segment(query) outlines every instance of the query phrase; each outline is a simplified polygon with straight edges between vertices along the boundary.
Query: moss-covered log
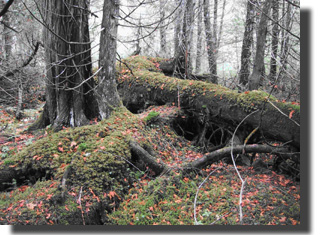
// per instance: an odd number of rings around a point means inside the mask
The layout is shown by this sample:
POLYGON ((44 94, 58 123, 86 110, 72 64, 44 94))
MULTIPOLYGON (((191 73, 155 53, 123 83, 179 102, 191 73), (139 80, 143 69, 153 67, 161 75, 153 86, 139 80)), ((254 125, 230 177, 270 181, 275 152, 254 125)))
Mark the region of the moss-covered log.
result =
POLYGON ((248 117, 242 125, 248 130, 248 134, 254 129, 259 126, 260 134, 267 138, 288 143, 298 149, 300 148, 300 106, 293 104, 280 102, 266 92, 260 91, 248 91, 241 93, 219 85, 199 81, 189 80, 183 80, 166 76, 160 71, 159 66, 160 59, 149 58, 140 56, 127 58, 126 62, 131 68, 132 71, 124 67, 120 71, 118 79, 118 89, 123 99, 124 104, 128 107, 137 110, 151 104, 155 104, 162 105, 167 103, 174 104, 185 110, 189 110, 201 117, 206 117, 210 121, 214 123, 223 123, 229 126, 234 130, 239 123, 252 112, 258 110, 258 111, 248 117))

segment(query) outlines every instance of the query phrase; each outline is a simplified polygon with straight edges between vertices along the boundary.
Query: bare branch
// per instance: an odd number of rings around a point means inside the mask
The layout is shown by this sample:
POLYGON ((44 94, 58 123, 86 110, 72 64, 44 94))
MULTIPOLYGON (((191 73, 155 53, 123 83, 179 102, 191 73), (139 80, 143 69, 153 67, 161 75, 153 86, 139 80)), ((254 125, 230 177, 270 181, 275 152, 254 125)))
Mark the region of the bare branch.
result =
POLYGON ((1 11, 0 13, 0 17, 1 17, 5 14, 6 14, 9 8, 14 1, 15 0, 9 0, 1 11))

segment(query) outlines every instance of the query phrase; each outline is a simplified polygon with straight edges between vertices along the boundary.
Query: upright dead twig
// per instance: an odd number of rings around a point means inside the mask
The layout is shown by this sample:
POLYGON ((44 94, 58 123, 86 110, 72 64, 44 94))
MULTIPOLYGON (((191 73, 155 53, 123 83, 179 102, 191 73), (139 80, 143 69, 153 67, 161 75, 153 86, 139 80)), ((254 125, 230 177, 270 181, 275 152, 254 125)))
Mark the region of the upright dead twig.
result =
POLYGON ((234 157, 233 153, 233 149, 234 139, 236 133, 238 129, 245 120, 249 117, 255 113, 259 111, 260 110, 256 110, 248 115, 239 123, 234 132, 231 141, 231 156, 234 167, 236 171, 241 182, 241 188, 239 198, 239 219, 241 224, 242 222, 243 217, 242 210, 242 199, 244 188, 246 182, 246 178, 244 181, 243 179, 241 176, 241 175, 237 168, 234 157))

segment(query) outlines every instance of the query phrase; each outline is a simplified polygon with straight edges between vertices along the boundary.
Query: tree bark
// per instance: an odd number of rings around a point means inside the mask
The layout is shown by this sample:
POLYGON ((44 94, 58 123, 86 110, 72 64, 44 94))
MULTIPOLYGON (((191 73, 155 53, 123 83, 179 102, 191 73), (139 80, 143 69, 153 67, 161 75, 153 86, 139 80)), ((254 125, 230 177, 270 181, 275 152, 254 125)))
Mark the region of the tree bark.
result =
POLYGON ((272 9, 272 16, 273 20, 272 35, 271 54, 270 67, 269 80, 273 83, 275 82, 277 71, 277 62, 278 52, 279 32, 278 22, 279 18, 279 1, 277 0, 273 0, 272 9))
POLYGON ((250 69, 251 49, 253 41, 253 36, 254 16, 254 5, 255 1, 254 0, 250 1, 250 0, 247 3, 247 9, 246 18, 245 29, 244 33, 243 40, 241 55, 241 63, 240 76, 239 80, 240 84, 245 85, 248 83, 248 78, 250 74, 250 69))
POLYGON ((181 41, 182 33, 182 29, 183 19, 185 4, 185 0, 176 0, 176 4, 177 4, 178 8, 175 22, 174 35, 174 56, 176 59, 179 53, 179 49, 181 41), (179 5, 180 3, 180 6, 178 6, 179 5))
POLYGON ((22 81, 21 74, 18 74, 18 78, 17 82, 18 88, 18 95, 17 106, 15 116, 17 120, 20 120, 22 117, 22 113, 23 97, 23 86, 22 81))
POLYGON ((167 52, 167 44, 166 35, 165 20, 164 22, 165 14, 165 7, 166 1, 164 0, 160 0, 160 22, 161 20, 160 29, 160 55, 162 58, 166 58, 168 57, 167 52))
POLYGON ((9 63, 10 63, 9 61, 11 57, 12 53, 13 38, 12 31, 10 28, 11 22, 10 17, 10 13, 8 13, 3 15, 4 31, 3 29, 4 44, 5 60, 9 63))
POLYGON ((179 37, 179 42, 175 56, 174 63, 175 70, 174 75, 177 74, 178 77, 189 79, 192 71, 190 54, 191 46, 191 40, 193 20, 194 9, 193 0, 186 0, 183 18, 181 33, 179 37))
POLYGON ((61 1, 45 0, 43 3, 43 14, 45 17, 44 39, 45 57, 47 71, 46 88, 46 103, 41 120, 39 120, 29 129, 43 128, 51 123, 55 132, 67 126, 81 126, 89 123, 89 119, 91 119, 98 116, 97 107, 97 103, 93 95, 94 81, 92 75, 92 71, 90 42, 88 22, 88 6, 86 1, 81 1, 69 0, 61 1))
POLYGON ((214 42, 214 37, 211 29, 212 29, 211 23, 210 20, 209 4, 209 0, 204 0, 203 3, 204 23, 205 27, 206 41, 208 57, 209 66, 209 70, 212 75, 212 79, 211 81, 212 83, 216 83, 218 82, 217 77, 217 73, 216 58, 214 42))
POLYGON ((261 77, 264 72, 264 59, 265 49, 267 30, 268 16, 272 1, 267 0, 264 4, 261 14, 260 21, 258 29, 256 52, 254 63, 253 70, 250 76, 249 77, 249 90, 256 90, 259 88, 261 77))
POLYGON ((202 19, 203 12, 203 8, 202 1, 204 0, 199 0, 198 2, 198 6, 197 23, 197 42, 196 59, 196 63, 195 72, 196 74, 200 73, 201 69, 201 63, 202 55, 201 57, 202 51, 202 29, 203 17, 202 19))
POLYGON ((285 7, 286 5, 284 1, 283 6, 283 16, 286 15, 286 17, 283 17, 283 21, 282 22, 283 26, 282 33, 281 47, 280 60, 281 66, 283 67, 280 71, 280 76, 279 74, 280 81, 284 75, 283 75, 285 72, 287 68, 287 62, 288 64, 287 57, 287 56, 289 52, 290 35, 288 31, 290 30, 291 22, 292 7, 291 4, 287 3, 287 7, 285 7))
POLYGON ((98 100, 100 117, 104 119, 108 118, 113 110, 121 105, 120 97, 117 91, 117 87, 115 78, 116 70, 116 63, 117 33, 118 27, 119 7, 119 0, 105 0, 103 10, 103 16, 101 28, 102 28, 100 42, 100 46, 99 67, 102 69, 99 75, 98 100))

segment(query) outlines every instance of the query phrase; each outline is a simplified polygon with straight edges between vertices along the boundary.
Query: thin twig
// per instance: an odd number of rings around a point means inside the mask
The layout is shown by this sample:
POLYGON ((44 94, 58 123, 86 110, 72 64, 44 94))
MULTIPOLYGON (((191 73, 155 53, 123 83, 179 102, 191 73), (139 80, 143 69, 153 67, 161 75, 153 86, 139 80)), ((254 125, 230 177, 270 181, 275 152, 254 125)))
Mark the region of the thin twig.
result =
POLYGON ((245 182, 246 184, 246 178, 244 181, 243 178, 242 179, 241 175, 237 168, 234 157, 233 153, 233 149, 234 139, 236 133, 238 129, 245 120, 253 114, 259 111, 260 110, 256 110, 248 115, 239 123, 234 132, 231 141, 231 156, 234 167, 237 173, 239 178, 241 181, 241 189, 239 197, 239 219, 241 224, 242 222, 243 217, 242 210, 242 198, 245 182))
POLYGON ((213 173, 219 169, 221 169, 221 167, 218 167, 218 168, 211 172, 199 186, 196 193, 194 201, 194 220, 196 225, 197 225, 200 223, 198 222, 196 216, 197 218, 196 207, 197 199, 199 191, 202 186, 208 179, 213 173))
POLYGON ((298 123, 294 120, 284 113, 275 105, 268 99, 267 101, 276 109, 283 115, 289 119, 293 122, 298 126, 300 127, 300 124, 298 123))

